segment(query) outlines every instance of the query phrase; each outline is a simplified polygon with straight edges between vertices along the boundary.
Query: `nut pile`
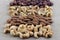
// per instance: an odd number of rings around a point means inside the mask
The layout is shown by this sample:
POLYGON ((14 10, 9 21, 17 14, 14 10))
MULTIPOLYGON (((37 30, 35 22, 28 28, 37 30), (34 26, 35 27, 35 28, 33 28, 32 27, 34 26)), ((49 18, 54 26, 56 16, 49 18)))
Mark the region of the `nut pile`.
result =
POLYGON ((34 26, 32 23, 32 25, 22 24, 18 25, 20 26, 15 26, 10 24, 6 24, 5 30, 4 31, 5 33, 9 33, 14 36, 22 38, 28 38, 32 36, 34 36, 36 38, 43 37, 50 38, 53 34, 52 30, 50 25, 43 26, 42 24, 34 26))
POLYGON ((51 25, 52 24, 52 20, 51 17, 41 16, 43 15, 34 14, 36 15, 29 15, 24 17, 22 16, 15 16, 10 19, 7 20, 7 23, 10 24, 18 26, 21 24, 25 24, 32 25, 30 24, 37 25, 41 25, 39 24, 46 25, 51 25))
POLYGON ((38 5, 40 7, 45 7, 45 5, 52 6, 54 4, 49 0, 15 0, 9 4, 11 5, 9 6, 17 6, 15 5, 20 6, 18 5, 22 6, 26 6, 33 5, 33 6, 38 5))
POLYGON ((42 15, 49 16, 51 17, 53 12, 52 13, 52 8, 46 5, 44 8, 41 8, 36 5, 37 6, 10 6, 9 8, 9 12, 10 16, 14 16, 19 15, 26 16, 30 14, 33 14, 31 15, 36 14, 42 15))
POLYGON ((52 18, 52 14, 53 14, 51 5, 52 7, 53 3, 49 0, 12 0, 14 1, 10 3, 9 10, 9 15, 12 17, 7 20, 7 24, 5 26, 4 33, 9 33, 14 36, 16 37, 25 38, 33 37, 37 38, 42 37, 51 38, 53 34, 53 33, 51 26, 52 22, 53 23, 52 18))

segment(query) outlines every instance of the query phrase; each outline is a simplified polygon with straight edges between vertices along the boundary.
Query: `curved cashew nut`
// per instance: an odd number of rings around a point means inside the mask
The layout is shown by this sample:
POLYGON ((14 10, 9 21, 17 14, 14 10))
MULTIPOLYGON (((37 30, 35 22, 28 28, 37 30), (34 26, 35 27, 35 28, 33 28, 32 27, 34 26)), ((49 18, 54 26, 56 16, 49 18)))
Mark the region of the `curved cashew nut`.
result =
POLYGON ((32 31, 34 27, 34 25, 28 25, 27 28, 29 31, 32 31))
POLYGON ((33 36, 34 33, 31 31, 29 31, 30 36, 33 36))
POLYGON ((48 38, 52 37, 53 33, 51 32, 47 32, 49 33, 46 33, 45 37, 48 38))
POLYGON ((26 26, 28 25, 25 25, 21 24, 18 28, 19 33, 20 32, 23 32, 27 30, 26 26))
POLYGON ((9 33, 10 32, 10 28, 11 24, 6 24, 5 26, 4 33, 9 33))
POLYGON ((36 38, 40 37, 38 36, 39 34, 39 32, 34 32, 34 37, 36 38))
POLYGON ((11 25, 10 30, 16 30, 17 28, 17 26, 12 26, 11 25))
POLYGON ((19 34, 20 38, 28 38, 30 35, 28 31, 24 31, 26 32, 21 32, 19 33, 20 35, 19 34))

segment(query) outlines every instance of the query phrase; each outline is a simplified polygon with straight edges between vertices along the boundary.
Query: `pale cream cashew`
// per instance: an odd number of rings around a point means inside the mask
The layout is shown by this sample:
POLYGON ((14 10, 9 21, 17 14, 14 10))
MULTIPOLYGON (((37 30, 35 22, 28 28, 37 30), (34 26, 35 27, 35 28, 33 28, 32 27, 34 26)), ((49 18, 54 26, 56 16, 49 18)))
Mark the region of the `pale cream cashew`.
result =
POLYGON ((43 30, 42 25, 39 29, 39 35, 42 36, 43 34, 42 28, 43 30))
POLYGON ((42 26, 42 24, 38 25, 36 25, 37 28, 41 28, 42 26))
POLYGON ((18 36, 17 31, 15 30, 10 30, 10 35, 14 36, 18 36))
POLYGON ((21 38, 23 38, 23 35, 20 31, 19 36, 21 38))
POLYGON ((43 28, 42 31, 43 31, 42 35, 45 36, 45 35, 47 31, 48 30, 43 28))
POLYGON ((16 30, 17 28, 17 26, 12 26, 11 25, 10 30, 16 30))
POLYGON ((18 36, 17 31, 17 26, 11 26, 10 29, 10 34, 14 36, 18 36))
POLYGON ((33 36, 34 33, 31 31, 29 31, 30 36, 33 36))
POLYGON ((9 12, 10 16, 15 16, 15 13, 17 16, 17 11, 16 7, 18 6, 10 6, 9 8, 9 12))
POLYGON ((32 31, 34 29, 34 25, 28 25, 27 28, 27 30, 32 31))
POLYGON ((48 38, 52 37, 53 33, 51 32, 47 32, 45 36, 47 38, 48 38))
POLYGON ((38 32, 42 26, 43 25, 36 25, 34 28, 34 32, 38 32), (39 30, 38 31, 38 29, 39 29, 39 30))
POLYGON ((24 6, 22 7, 21 8, 22 12, 26 12, 27 8, 24 6))
POLYGON ((48 6, 45 6, 45 14, 48 18, 48 16, 52 16, 53 12, 52 13, 52 8, 48 6))
POLYGON ((39 33, 41 37, 42 35, 45 36, 45 35, 47 31, 48 30, 43 27, 40 27, 39 29, 39 33))
POLYGON ((39 31, 39 35, 42 36, 43 32, 41 31, 39 31))
POLYGON ((10 32, 10 28, 11 24, 6 24, 4 29, 4 33, 9 33, 10 32))
POLYGON ((15 10, 17 6, 11 6, 10 5, 9 10, 15 10))
POLYGON ((20 12, 20 15, 23 16, 27 16, 26 13, 22 12, 20 12))
POLYGON ((9 27, 8 29, 7 27, 5 30, 4 28, 4 33, 9 33, 10 31, 9 27))
POLYGON ((28 25, 21 24, 18 28, 19 33, 20 32, 23 32, 27 30, 26 26, 28 25))
POLYGON ((38 28, 36 27, 34 27, 34 32, 38 32, 38 28))
POLYGON ((34 32, 34 37, 37 38, 39 37, 39 32, 34 32))
POLYGON ((46 26, 43 27, 48 30, 52 30, 51 25, 48 25, 46 26))
POLYGON ((29 38, 30 36, 29 31, 24 31, 26 32, 21 32, 19 33, 20 35, 19 34, 20 38, 29 38))
POLYGON ((38 11, 38 14, 41 15, 45 15, 45 9, 44 8, 40 8, 38 11))
POLYGON ((22 35, 25 35, 23 37, 29 38, 31 36, 29 35, 31 34, 27 33, 22 35))
POLYGON ((5 24, 5 28, 10 28, 11 24, 5 24))

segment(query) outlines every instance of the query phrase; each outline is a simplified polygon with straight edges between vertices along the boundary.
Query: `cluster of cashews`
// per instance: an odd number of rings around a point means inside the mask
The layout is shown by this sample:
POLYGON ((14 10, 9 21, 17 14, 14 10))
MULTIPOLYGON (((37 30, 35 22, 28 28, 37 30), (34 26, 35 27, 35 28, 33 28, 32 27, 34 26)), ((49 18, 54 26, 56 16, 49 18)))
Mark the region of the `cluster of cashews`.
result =
POLYGON ((6 26, 4 30, 4 33, 9 33, 14 36, 19 36, 21 38, 28 38, 32 36, 35 36, 33 37, 38 38, 42 36, 47 37, 45 38, 52 37, 53 33, 50 25, 44 26, 40 25, 42 24, 38 25, 34 26, 34 25, 20 24, 19 26, 13 26, 10 24, 6 24, 6 26))
POLYGON ((10 6, 9 9, 9 14, 12 16, 19 15, 19 14, 23 16, 27 16, 27 14, 35 14, 36 13, 40 15, 44 15, 48 17, 48 16, 52 16, 52 12, 53 14, 52 9, 52 8, 46 5, 45 8, 40 8, 36 5, 37 6, 10 6))

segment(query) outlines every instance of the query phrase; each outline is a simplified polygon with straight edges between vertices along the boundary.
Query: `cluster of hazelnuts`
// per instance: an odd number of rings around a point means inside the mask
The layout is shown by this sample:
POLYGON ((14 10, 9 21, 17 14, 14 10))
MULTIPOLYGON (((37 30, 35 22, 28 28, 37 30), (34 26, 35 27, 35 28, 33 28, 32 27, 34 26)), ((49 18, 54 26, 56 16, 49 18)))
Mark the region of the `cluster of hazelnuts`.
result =
POLYGON ((17 37, 24 38, 28 38, 32 36, 36 38, 43 37, 49 38, 52 37, 53 33, 50 25, 43 26, 42 24, 34 26, 32 23, 32 25, 22 24, 18 25, 20 26, 15 26, 10 24, 6 24, 5 27, 4 33, 9 33, 14 36, 17 37))

